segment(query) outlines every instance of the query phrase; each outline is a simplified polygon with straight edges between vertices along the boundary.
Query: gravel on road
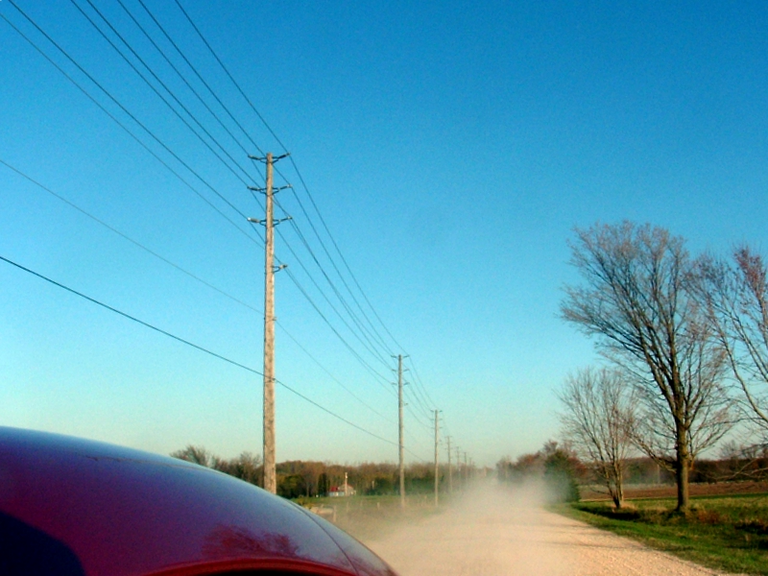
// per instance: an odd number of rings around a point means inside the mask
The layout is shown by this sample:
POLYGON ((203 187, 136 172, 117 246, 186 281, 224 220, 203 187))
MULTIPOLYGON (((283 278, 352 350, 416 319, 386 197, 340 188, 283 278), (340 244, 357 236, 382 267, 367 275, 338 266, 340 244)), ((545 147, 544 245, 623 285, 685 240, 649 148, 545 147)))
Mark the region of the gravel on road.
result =
POLYGON ((560 575, 621 576, 625 575, 662 576, 707 576, 719 573, 676 558, 668 554, 650 549, 638 543, 545 510, 540 504, 542 500, 535 489, 521 489, 517 491, 488 484, 474 490, 445 512, 366 542, 368 546, 388 562, 403 576, 445 576, 560 575))

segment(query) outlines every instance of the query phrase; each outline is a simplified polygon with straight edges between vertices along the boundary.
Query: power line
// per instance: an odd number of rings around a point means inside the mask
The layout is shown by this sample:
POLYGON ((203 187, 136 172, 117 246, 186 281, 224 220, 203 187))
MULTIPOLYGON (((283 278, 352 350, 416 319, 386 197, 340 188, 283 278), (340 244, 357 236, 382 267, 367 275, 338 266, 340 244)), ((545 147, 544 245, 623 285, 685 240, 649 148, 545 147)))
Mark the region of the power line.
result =
MULTIPOLYGON (((70 0, 87 21, 95 28, 104 39, 123 59, 155 94, 200 141, 230 172, 244 184, 249 185, 210 145, 166 99, 149 81, 146 77, 108 37, 74 0, 70 0)), ((152 76, 165 90, 182 109, 219 148, 243 173, 253 183, 251 176, 224 148, 168 87, 115 28, 109 21, 94 5, 91 0, 86 0, 93 9, 112 31, 152 76)))
MULTIPOLYGON (((354 313, 321 265, 306 239, 298 227, 292 219, 290 223, 314 261, 320 270, 322 274, 360 332, 361 337, 357 337, 374 357, 377 357, 384 366, 389 366, 381 352, 377 354, 374 349, 375 345, 368 336, 366 329, 354 313), (362 340, 363 338, 368 344, 367 346, 362 340)), ((345 325, 354 333, 351 327, 345 321, 345 325)), ((341 318, 341 314, 334 309, 341 318)), ((279 232, 282 240, 283 235, 279 232)), ((310 273, 304 268, 308 275, 310 273)), ((321 290, 319 286, 315 285, 321 290)))
MULTIPOLYGON (((333 259, 316 229, 313 222, 294 189, 293 193, 301 209, 327 257, 345 287, 365 319, 371 327, 373 332, 378 341, 384 348, 384 356, 393 354, 391 350, 387 348, 386 344, 381 336, 372 324, 357 300, 333 259)), ((311 254, 313 259, 322 270, 320 263, 301 232, 296 230, 307 249, 311 254)), ((352 311, 350 307, 345 304, 347 311, 362 331, 367 331, 357 317, 352 311)), ((343 298, 327 274, 323 270, 324 275, 339 299, 343 302, 343 298)), ((387 361, 381 358, 385 365, 387 361)), ((318 212, 318 215, 322 221, 322 217, 318 212)))
POLYGON ((406 408, 416 422, 426 429, 431 431, 431 426, 430 426, 420 419, 419 417, 414 411, 411 407, 411 403, 407 403, 409 404, 406 404, 406 408))
MULTIPOLYGON (((147 328, 170 338, 178 342, 191 347, 199 351, 254 374, 264 376, 261 372, 224 356, 209 349, 178 336, 100 301, 54 280, 0 255, 0 260, 66 291, 147 328)), ((325 407, 281 381, 276 379, 275 381, 287 390, 337 419, 375 438, 392 445, 397 445, 397 443, 382 437, 354 423, 325 407)))
MULTIPOLYGON (((352 318, 357 324, 361 331, 364 338, 368 339, 365 333, 364 329, 351 310, 339 293, 328 276, 322 268, 309 245, 306 240, 301 233, 300 229, 293 222, 294 228, 304 243, 305 246, 317 264, 323 274, 329 282, 332 288, 339 298, 341 302, 345 307, 352 318)), ((123 38, 114 28, 104 17, 97 9, 97 13, 106 21, 108 25, 128 47, 131 51, 139 60, 144 66, 144 67, 148 69, 155 79, 159 81, 166 90, 182 107, 190 116, 192 116, 188 109, 181 104, 181 103, 170 90, 159 78, 150 68, 142 58, 138 56, 138 55, 123 38)), ((168 102, 152 87, 144 76, 126 59, 126 60, 133 69, 154 91, 168 106, 172 108, 168 102)), ((190 130, 192 130, 199 139, 201 137, 196 133, 186 121, 184 122, 190 130)), ((117 50, 117 48, 112 42, 107 39, 110 43, 111 46, 117 50)), ((203 128, 203 129, 210 138, 210 133, 203 128)), ((91 0, 87 0, 90 5, 93 6, 91 0)), ((195 119, 198 125, 202 126, 199 121, 195 119)), ((95 25, 92 20, 91 21, 89 17, 88 21, 95 25)), ((298 260, 298 256, 294 252, 294 254, 298 260)), ((183 120, 180 116, 176 113, 179 118, 183 120)), ((372 353, 373 353, 373 349, 369 349, 372 353)), ((282 238, 282 232, 279 232, 282 238)), ((221 145, 217 143, 221 149, 221 145)), ((369 343, 372 344, 370 341, 369 339, 369 343)), ((124 60, 126 58, 123 56, 124 60)), ((217 158, 219 156, 216 154, 217 158)))
POLYGON ((427 405, 433 407, 438 406, 431 398, 427 390, 413 361, 409 356, 409 363, 412 369, 415 376, 415 380, 417 384, 417 387, 423 395, 426 401, 427 405))
MULTIPOLYGON (((300 181, 328 236, 331 240, 344 265, 372 312, 398 349, 403 350, 381 319, 365 293, 342 253, 337 243, 331 233, 324 218, 320 212, 318 207, 293 157, 289 159, 300 181)), ((313 226, 314 231, 330 260, 332 260, 319 235, 313 226)), ((302 209, 309 220, 311 220, 302 206, 302 209)), ((345 281, 345 285, 351 295, 351 291, 345 281)), ((340 277, 342 275, 334 265, 340 277)), ((370 324, 370 322, 364 312, 363 314, 370 324)), ((362 312, 362 307, 355 301, 362 312)))
POLYGON ((414 386, 411 395, 418 407, 422 414, 431 417, 431 408, 426 404, 424 402, 418 390, 418 386, 414 386))
MULTIPOLYGON (((227 221, 242 234, 252 242, 257 243, 255 239, 245 231, 201 193, 142 141, 129 129, 99 102, 80 84, 62 68, 2 13, 0 13, 2 19, 68 80, 122 129, 138 144, 144 149, 212 209, 227 221)), ((11 0, 9 2, 18 9, 11 0)))
MULTIPOLYGON (((175 0, 175 2, 190 24, 215 59, 229 78, 238 91, 246 101, 259 119, 282 148, 283 152, 287 152, 287 148, 282 143, 275 133, 263 117, 255 107, 221 60, 184 9, 179 0, 175 0)), ((263 154, 263 151, 257 146, 258 151, 263 154)))
MULTIPOLYGON (((388 348, 383 338, 366 313, 330 252, 297 194, 293 193, 301 208, 302 212, 307 219, 317 239, 320 243, 324 253, 349 294, 356 308, 362 314, 362 318, 353 310, 353 306, 347 302, 345 297, 335 285, 331 278, 324 269, 311 246, 296 223, 292 224, 292 228, 326 279, 347 313, 360 332, 361 336, 345 321, 341 313, 333 306, 328 298, 309 272, 302 264, 304 270, 329 304, 350 331, 372 355, 380 360, 381 351, 380 346, 387 352, 388 348)), ((242 217, 245 218, 244 214, 206 181, 167 146, 161 140, 122 105, 118 100, 87 72, 60 46, 28 16, 11 0, 12 5, 50 42, 76 67, 141 128, 173 157, 205 185, 209 188, 242 217)), ((192 187, 174 171, 158 156, 152 151, 99 103, 81 86, 75 81, 59 66, 5 17, 1 15, 13 28, 92 101, 120 126, 135 140, 167 168, 178 177, 210 206, 215 208, 209 201, 192 187)), ((319 210, 295 161, 291 158, 291 164, 296 171, 303 186, 321 222, 326 233, 332 242, 346 269, 360 293, 363 297, 376 318, 392 340, 397 344, 397 342, 379 317, 346 261, 319 210)), ((194 116, 150 68, 138 54, 127 43, 116 30, 98 10, 91 1, 87 0, 91 6, 114 32, 128 47, 144 66, 187 113, 226 154, 239 166, 236 160, 226 152, 223 146, 217 142, 194 116)), ((177 4, 214 57, 252 109, 272 135, 285 150, 285 147, 237 83, 189 17, 177 0, 177 4)), ((367 366, 374 375, 384 378, 365 362, 362 358, 330 323, 326 317, 309 297, 308 293, 299 285, 297 279, 293 276, 293 281, 323 319, 328 324, 349 350, 367 366)), ((429 400, 429 396, 417 373, 417 384, 414 388, 412 395, 416 402, 413 406, 423 412, 427 411, 424 400, 429 400)), ((73 4, 105 38, 112 46, 169 107, 174 108, 152 86, 144 76, 130 62, 104 34, 73 0, 73 4)), ((246 136, 253 141, 231 113, 189 61, 174 42, 174 47, 203 82, 214 97, 225 109, 230 117, 235 121, 246 136)), ((210 147, 194 129, 185 122, 187 126, 208 148, 227 167, 232 171, 231 167, 214 151, 210 147)), ((160 25, 141 0, 139 0, 142 6, 152 18, 169 40, 173 43, 171 38, 160 25)), ((219 119, 207 105, 206 106, 222 127, 226 128, 220 118, 219 119)), ((240 144, 231 132, 227 130, 228 134, 242 149, 242 144, 240 144)), ((226 218, 242 232, 240 228, 220 211, 216 208, 220 215, 226 218)), ((141 28, 143 33, 151 40, 146 32, 132 16, 135 23, 141 28)), ((302 262, 297 254, 291 249, 292 254, 296 257, 297 261, 302 262)), ((183 79, 183 75, 174 67, 174 71, 183 79)), ((198 99, 205 104, 199 94, 195 93, 198 99)), ((162 53, 161 49, 153 42, 156 49, 162 53)), ((250 239, 254 241, 250 235, 243 232, 250 239)), ((168 58, 164 56, 167 62, 172 65, 168 58)), ((180 114, 175 112, 178 117, 183 120, 180 114)), ((121 6, 128 12, 122 2, 121 6)), ((260 149, 254 142, 255 148, 260 149)), ((184 82, 191 87, 187 81, 184 82)), ((284 239, 289 247, 289 243, 284 239)))
MULTIPOLYGON (((119 4, 148 40, 189 89, 196 96, 198 100, 217 121, 230 137, 240 148, 243 153, 247 156, 248 152, 246 148, 228 128, 181 72, 173 63, 167 55, 125 5, 122 0, 118 0, 119 4)), ((141 0, 139 1, 143 8, 180 55, 210 91, 213 92, 208 86, 180 49, 141 0)), ((213 94, 219 103, 223 106, 220 100, 213 94)), ((229 115, 234 120, 231 114, 229 115)), ((225 108, 228 113, 230 112, 225 108)))
MULTIPOLYGON (((372 341, 368 337, 366 334, 367 330, 362 324, 340 293, 322 267, 309 244, 306 240, 298 227, 294 222, 293 225, 294 229, 299 236, 308 251, 322 273, 326 279, 341 303, 343 305, 355 324, 357 325, 361 332, 362 337, 366 340, 371 347, 366 346, 375 357, 377 355, 373 349, 374 346, 372 341)), ((179 100, 172 92, 159 78, 151 69, 146 63, 115 29, 97 9, 97 12, 107 24, 113 31, 123 42, 139 60, 149 71, 155 79, 159 81, 166 90, 182 107, 196 122, 196 123, 202 127, 200 123, 189 111, 179 100)), ((173 107, 159 93, 156 89, 154 89, 143 74, 140 73, 136 67, 131 64, 128 60, 106 36, 99 29, 99 31, 115 50, 117 50, 126 61, 139 76, 152 88, 156 95, 161 98, 166 105, 173 109, 173 107)), ((333 260, 330 260, 332 264, 342 279, 342 280, 355 301, 357 303, 356 299, 349 289, 349 287, 344 279, 341 275, 333 260)), ((195 135, 202 140, 200 136, 174 109, 174 111, 176 114, 195 135)), ((330 257, 330 255, 325 247, 314 226, 310 220, 309 222, 316 234, 322 245, 327 255, 330 257)), ((75 4, 83 15, 86 16, 91 24, 95 26, 95 23, 75 4)), ((206 44, 206 45, 212 52, 212 49, 199 32, 197 28, 196 30, 206 44)), ((214 152, 206 142, 206 146, 223 162, 220 156, 214 152)), ((380 361, 386 366, 386 362, 381 356, 381 354, 378 355, 380 361)), ((300 260, 292 249, 291 250, 299 262, 300 260)), ((210 138, 210 133, 204 128, 203 129, 210 138)), ((95 8, 92 3, 91 0, 87 0, 90 5, 95 8)), ((217 59, 223 67, 223 64, 217 56, 217 59)), ((383 344, 383 342, 379 335, 379 342, 383 344)), ((302 209, 307 216, 306 212, 303 208, 303 205, 301 205, 302 209)), ((225 68, 227 74, 231 77, 227 69, 225 68)), ((220 144, 216 142, 219 147, 223 149, 220 144)), ((283 237, 282 232, 279 232, 282 239, 283 237)), ((348 326, 353 333, 354 335, 354 330, 351 330, 351 326, 348 326)), ((365 346, 365 341, 364 343, 361 339, 361 343, 365 346)), ((153 41, 153 45, 157 48, 157 46, 153 41)), ((286 243, 290 248, 290 244, 286 241, 286 243)), ((182 53, 179 49, 179 53, 183 55, 183 51, 182 53)), ((190 61, 184 57, 186 62, 190 61)), ((211 91, 215 97, 215 92, 211 91)), ((209 89, 210 91, 210 86, 206 84, 209 89)), ((142 31, 146 34, 145 30, 142 31)), ((220 99, 216 99, 220 102, 220 99)), ((305 268, 305 271, 309 272, 305 268)), ((330 305, 330 300, 328 300, 328 301, 330 305)), ((338 316, 343 319, 340 315, 338 316)), ((188 17, 189 19, 188 15, 184 14, 188 17)), ((164 34, 166 32, 163 30, 164 34)), ((178 51, 178 47, 176 46, 176 47, 178 51)), ((320 289, 318 285, 318 289, 320 289)), ((358 305, 359 308, 359 302, 358 305)))
MULTIPOLYGON (((328 304, 351 333, 373 357, 378 358, 374 352, 353 329, 342 315, 336 308, 314 278, 309 272, 304 264, 287 241, 286 246, 290 252, 294 257, 300 268, 304 270, 310 280, 317 289, 328 304)), ((321 317, 331 328, 338 337, 343 340, 340 334, 332 325, 328 319, 314 302, 307 291, 300 284, 292 272, 288 272, 289 276, 296 286, 318 313, 321 317)), ((276 258, 280 264, 285 264, 281 259, 276 258)), ((355 353, 357 357, 361 357, 355 353)))
POLYGON ((326 323, 334 333, 356 359, 372 374, 376 376, 381 380, 386 381, 386 377, 375 371, 375 369, 362 358, 333 326, 328 320, 299 282, 295 278, 289 268, 286 268, 285 271, 315 310, 326 323))
MULTIPOLYGON (((2 14, 0 15, 7 23, 29 43, 42 55, 58 70, 114 121, 130 135, 159 161, 175 175, 179 178, 203 200, 234 225, 242 232, 242 230, 198 192, 192 187, 160 158, 143 143, 128 129, 99 103, 78 83, 70 76, 47 55, 30 39, 24 34, 2 14)), ((170 151, 163 143, 134 117, 104 88, 84 70, 56 43, 33 21, 25 14, 19 10, 30 22, 34 26, 76 66, 109 97, 135 121, 157 141, 161 143, 166 149, 170 151)), ((382 378, 384 377, 377 373, 365 363, 372 372, 382 378)), ((214 189, 206 182, 195 173, 209 188, 214 189)), ((250 235, 246 234, 249 239, 255 241, 250 235)), ((307 296, 309 295, 302 288, 302 292, 307 296)), ((313 303, 312 303, 316 310, 320 309, 313 303)), ((348 343, 344 342, 347 347, 351 348, 348 343)), ((328 322, 327 318, 323 317, 326 322, 328 322)), ((298 261, 298 255, 294 254, 298 261)), ((242 212, 237 211, 243 216, 242 212)), ((297 282, 294 276, 294 282, 297 282)))
POLYGON ((394 420, 385 416, 360 398, 348 387, 339 380, 331 373, 291 334, 281 325, 279 321, 276 322, 291 340, 322 370, 333 380, 357 401, 376 414, 386 421, 394 424, 394 420))
MULTIPOLYGON (((331 286, 342 304, 350 315, 353 320, 358 326, 364 338, 372 345, 365 333, 365 329, 364 328, 350 308, 346 303, 318 261, 311 248, 301 233, 300 229, 293 223, 294 228, 310 254, 331 286)), ((210 134, 193 116, 189 111, 163 82, 159 78, 146 63, 124 39, 97 9, 97 12, 107 24, 129 49, 149 71, 155 79, 159 81, 166 90, 182 107, 205 132, 208 136, 212 138, 210 134)), ((135 66, 129 62, 121 52, 121 55, 132 68, 153 90, 163 101, 167 105, 173 110, 173 108, 159 93, 138 70, 135 66)), ((174 110, 176 114, 198 138, 202 139, 182 117, 174 110)), ((102 34, 112 47, 120 53, 116 46, 102 33, 102 34)), ((79 11, 95 26, 92 20, 81 10, 79 11)), ((210 147, 206 144, 206 145, 219 159, 223 161, 210 147)), ((87 0, 89 4, 93 7, 91 0, 87 0)), ((219 143, 214 140, 219 147, 223 149, 219 143)), ((380 360, 386 365, 386 363, 380 356, 380 360)), ((309 225, 313 226, 311 220, 309 225)), ((278 233, 283 237, 281 232, 278 233)), ((368 350, 373 353, 372 349, 368 350)))
POLYGON ((100 219, 21 171, 0 158, 0 163, 22 177, 95 222, 161 261, 198 282, 235 302, 258 313, 264 312, 228 293, 168 259, 100 219))
MULTIPOLYGON (((193 174, 205 184, 213 191, 233 209, 239 213, 240 215, 244 217, 244 214, 235 207, 225 198, 217 191, 207 182, 203 179, 193 170, 179 157, 166 145, 143 124, 133 115, 129 112, 125 106, 124 106, 98 82, 77 63, 65 50, 54 41, 27 15, 12 2, 12 4, 31 24, 37 28, 39 32, 45 36, 60 52, 66 57, 84 74, 116 104, 127 114, 141 127, 153 138, 171 154, 176 160, 180 162, 187 168, 192 171, 193 174)), ((373 344, 366 334, 367 330, 363 326, 361 322, 352 311, 350 307, 344 300, 337 288, 336 289, 329 277, 325 272, 313 252, 309 244, 301 233, 299 228, 295 225, 295 230, 302 240, 305 246, 310 253, 312 257, 315 261, 323 274, 329 282, 329 283, 351 317, 361 331, 363 336, 369 343, 372 347, 373 344)), ((139 74, 146 83, 151 86, 147 80, 127 59, 108 38, 98 28, 95 24, 92 19, 89 18, 77 4, 73 0, 73 5, 84 15, 93 26, 97 28, 101 34, 111 45, 114 49, 118 51, 121 55, 131 66, 137 74, 139 74)), ((205 44, 214 55, 220 64, 227 73, 227 74, 235 84, 237 84, 234 79, 218 57, 215 54, 209 44, 205 40, 200 33, 199 31, 190 18, 190 22, 196 30, 205 44)), ((351 290, 349 290, 349 286, 346 283, 332 259, 331 258, 331 262, 334 267, 344 283, 351 295, 352 295, 353 299, 361 310, 362 310, 354 297, 354 294, 351 294, 351 290)), ((153 75, 155 78, 159 80, 157 76, 149 67, 138 55, 130 46, 128 46, 134 54, 144 65, 153 75)), ((326 248, 320 237, 310 219, 310 224, 313 228, 318 239, 321 243, 326 254, 330 259, 330 254, 326 248)), ((127 45, 128 45, 110 23, 105 19, 101 13, 97 11, 102 18, 110 27, 121 39, 127 45)), ((374 355, 378 357, 379 361, 386 365, 386 361, 381 358, 381 354, 375 353, 372 348, 368 350, 374 355)), ((249 104, 259 116, 262 121, 264 120, 255 108, 250 100, 248 100, 249 104)), ((161 97, 155 89, 156 94, 158 94, 169 107, 170 105, 166 100, 161 97)), ((199 134, 198 134, 193 130, 191 128, 187 122, 187 126, 200 138, 199 134)), ((302 204, 302 210, 308 218, 308 215, 304 209, 302 204)), ((380 336, 377 336, 380 343, 384 343, 383 342, 380 336)), ((167 91, 173 95, 171 91, 163 84, 167 91)), ((88 0, 89 4, 95 9, 95 6, 88 0)), ((242 89, 237 85, 238 89, 242 94, 242 89)), ((313 200, 314 205, 317 212, 317 207, 313 200)), ((322 216, 318 210, 318 214, 322 219, 322 216)), ((274 135, 274 130, 273 132, 270 127, 269 129, 274 135)), ((189 19, 189 17, 185 12, 185 16, 189 19)), ((63 72, 60 67, 57 66, 58 69, 63 72)), ((87 92, 85 93, 93 100, 87 92)), ((298 260, 298 255, 294 254, 298 260)), ((110 115, 113 119, 114 119, 114 116, 110 115)), ((371 320, 368 320, 369 325, 371 320)), ((212 92, 214 95, 215 97, 215 92, 212 92)), ((174 97, 178 102, 180 101, 174 97)), ((306 184, 304 184, 304 185, 306 189, 306 184)), ((28 41, 30 40, 25 37, 28 41)), ((134 138, 136 137, 131 134, 134 138)), ((188 63, 188 59, 184 58, 186 59, 188 63)), ((99 106, 103 109, 105 108, 99 106)), ((220 161, 222 159, 219 157, 220 161)), ((351 331, 354 333, 354 330, 351 331)), ((39 50, 40 49, 35 46, 39 50)), ((184 54, 180 52, 182 55, 184 54)), ((81 90, 83 90, 81 86, 81 90)), ((221 100, 217 98, 217 100, 221 100)), ((164 163, 164 165, 168 165, 164 163)), ((365 315, 363 311, 364 317, 365 315)), ((352 328, 348 326, 348 328, 352 328)), ((298 195, 297 198, 298 201, 298 195)), ((243 94, 245 97, 244 93, 243 94)), ((189 114, 188 110, 187 111, 189 114)), ((266 121, 265 124, 266 126, 266 121)), ((337 313, 338 315, 338 310, 337 313)), ((210 150, 210 146, 209 147, 210 150)), ((318 287, 319 290, 319 286, 318 287)))
MULTIPOLYGON (((69 206, 75 210, 156 258, 196 281, 226 297, 234 302, 262 315, 263 311, 243 301, 187 270, 105 222, 44 185, 0 158, 0 163, 6 167, 69 206)), ((357 401, 364 406, 385 420, 393 422, 356 395, 350 388, 345 385, 329 371, 283 326, 277 322, 283 332, 314 362, 333 380, 357 401)))
MULTIPOLYGON (((276 141, 282 148, 284 152, 288 151, 286 147, 240 86, 228 69, 178 0, 174 0, 178 7, 203 43, 249 106, 276 141)), ((295 170, 326 232, 331 239, 339 255, 354 281, 378 319, 395 343, 397 343, 376 313, 348 265, 341 252, 317 206, 294 159, 290 156, 289 161, 295 170)), ((347 288, 362 313, 362 308, 356 300, 326 247, 299 198, 294 192, 296 198, 302 211, 305 215, 317 238, 340 278, 347 288)), ((386 354, 392 354, 388 349, 386 354)), ((383 344, 383 339, 379 336, 380 340, 383 344)), ((369 324, 372 325, 368 319, 369 324)))
MULTIPOLYGON (((194 169, 174 152, 145 125, 121 103, 89 73, 79 64, 33 20, 15 4, 13 0, 7 1, 52 44, 83 74, 92 82, 115 104, 177 161, 184 167, 234 211, 240 215, 245 221, 247 219, 246 215, 235 206, 222 194, 217 190, 194 169)), ((4 15, 0 14, 6 22, 11 23, 4 15)), ((12 25, 14 29, 18 31, 16 27, 12 25)))

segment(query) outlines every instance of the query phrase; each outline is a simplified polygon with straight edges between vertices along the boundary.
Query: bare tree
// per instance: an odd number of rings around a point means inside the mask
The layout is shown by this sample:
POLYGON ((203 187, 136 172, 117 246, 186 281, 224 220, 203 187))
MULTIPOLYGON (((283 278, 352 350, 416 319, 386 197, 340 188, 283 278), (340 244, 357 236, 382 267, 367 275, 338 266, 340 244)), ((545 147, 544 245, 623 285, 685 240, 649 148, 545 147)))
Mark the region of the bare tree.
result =
POLYGON ((671 458, 677 484, 677 510, 683 511, 689 508, 689 475, 696 453, 717 441, 727 428, 727 406, 719 406, 718 388, 712 378, 717 374, 717 350, 705 329, 700 308, 684 289, 690 267, 690 260, 681 238, 671 236, 665 229, 625 222, 620 225, 596 225, 586 230, 576 229, 577 240, 571 244, 573 264, 581 274, 585 285, 565 287, 566 297, 560 306, 563 318, 575 324, 588 335, 597 336, 600 350, 635 375, 638 388, 647 402, 659 410, 649 412, 649 416, 661 418, 661 435, 654 434, 643 446, 655 458, 671 458), (665 453, 671 446, 672 454, 665 453))
POLYGON ((625 462, 632 447, 631 431, 635 417, 635 398, 617 370, 587 368, 568 376, 558 398, 565 410, 559 414, 565 438, 570 442, 580 459, 588 465, 605 486, 616 507, 623 507, 623 482, 625 462))
POLYGON ((766 265, 761 256, 753 252, 745 245, 734 252, 732 263, 709 256, 698 258, 694 276, 694 294, 705 308, 714 331, 724 351, 732 374, 742 392, 743 406, 749 420, 768 435, 768 290, 766 265))
MULTIPOLYGON (((706 324, 690 321, 679 341, 678 356, 681 392, 688 408, 682 413, 683 424, 687 431, 688 450, 692 465, 701 452, 717 443, 732 426, 731 416, 733 401, 724 383, 726 367, 724 350, 713 341, 713 335, 706 324)), ((677 437, 678 424, 663 396, 658 395, 653 382, 646 376, 644 383, 641 375, 635 375, 639 379, 638 386, 642 417, 636 419, 630 433, 635 444, 658 464, 673 473, 677 472, 677 437)))
POLYGON ((173 457, 219 471, 253 484, 258 485, 261 478, 261 471, 262 463, 260 455, 254 455, 249 452, 243 452, 237 457, 228 460, 213 454, 203 447, 199 446, 189 445, 185 448, 171 453, 173 457))
POLYGON ((237 457, 227 460, 218 457, 214 457, 210 467, 255 485, 261 485, 262 475, 262 460, 260 455, 255 455, 250 452, 243 452, 237 457))
POLYGON ((170 455, 175 458, 207 467, 211 467, 213 465, 215 457, 210 454, 205 448, 199 446, 189 445, 185 448, 174 452, 170 455))

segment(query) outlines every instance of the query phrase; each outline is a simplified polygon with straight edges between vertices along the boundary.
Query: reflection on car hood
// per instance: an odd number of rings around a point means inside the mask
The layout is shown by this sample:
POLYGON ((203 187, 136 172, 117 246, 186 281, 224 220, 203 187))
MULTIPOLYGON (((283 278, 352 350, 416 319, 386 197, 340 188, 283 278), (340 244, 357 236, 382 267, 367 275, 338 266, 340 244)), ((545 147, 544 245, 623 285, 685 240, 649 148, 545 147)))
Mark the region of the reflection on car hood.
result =
POLYGON ((139 574, 203 574, 244 569, 279 569, 330 574, 393 575, 391 569, 364 546, 330 524, 290 502, 227 475, 179 460, 96 442, 47 433, 0 427, 0 541, 9 546, 0 549, 0 564, 17 568, 19 574, 33 573, 134 575, 139 574))

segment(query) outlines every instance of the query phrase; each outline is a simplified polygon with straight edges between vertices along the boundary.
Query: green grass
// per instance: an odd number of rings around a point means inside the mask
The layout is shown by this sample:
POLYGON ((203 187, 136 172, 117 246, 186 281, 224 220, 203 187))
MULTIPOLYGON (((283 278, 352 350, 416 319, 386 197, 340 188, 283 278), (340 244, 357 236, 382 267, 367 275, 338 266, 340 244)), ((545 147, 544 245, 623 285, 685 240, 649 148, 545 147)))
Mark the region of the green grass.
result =
POLYGON ((583 502, 557 506, 556 511, 623 536, 634 538, 654 548, 672 553, 680 557, 714 569, 732 572, 768 575, 768 495, 741 495, 737 496, 702 497, 692 499, 691 511, 684 515, 673 512, 676 503, 674 499, 640 500, 627 503, 627 510, 616 511, 607 502, 583 502))

